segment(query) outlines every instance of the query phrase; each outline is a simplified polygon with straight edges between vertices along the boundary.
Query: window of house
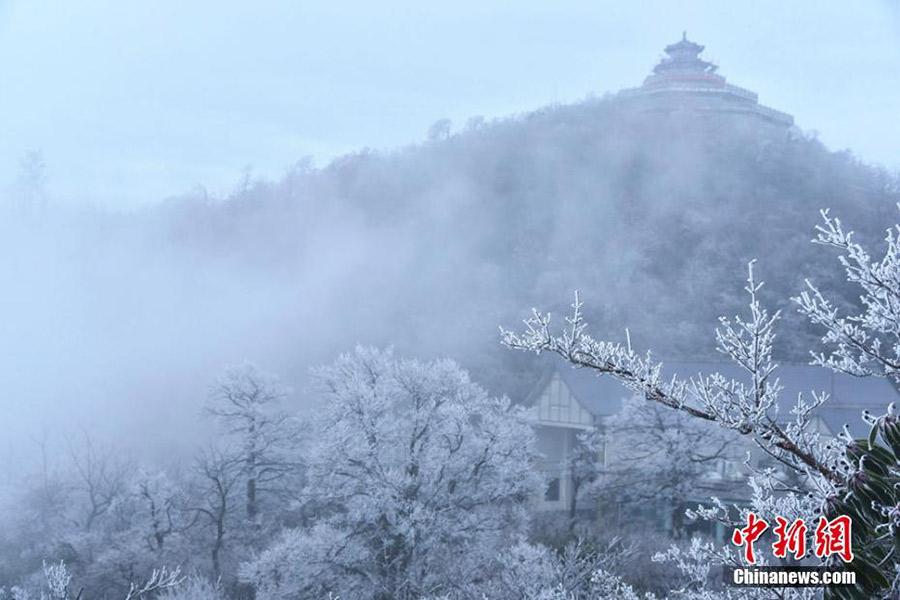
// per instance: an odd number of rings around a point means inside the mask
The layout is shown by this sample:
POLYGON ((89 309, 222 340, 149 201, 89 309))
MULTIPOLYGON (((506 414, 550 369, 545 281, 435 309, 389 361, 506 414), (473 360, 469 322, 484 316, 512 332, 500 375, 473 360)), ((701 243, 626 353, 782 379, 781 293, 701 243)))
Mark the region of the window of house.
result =
POLYGON ((557 380, 552 383, 551 391, 549 401, 551 407, 560 408, 569 407, 569 400, 567 391, 561 383, 561 382, 557 380))
POLYGON ((741 462, 721 458, 716 460, 712 469, 704 474, 704 478, 714 480, 733 479, 741 476, 741 462))
POLYGON ((732 479, 737 478, 740 474, 740 465, 737 461, 725 459, 722 465, 722 474, 724 478, 728 479, 732 479))
POLYGON ((558 477, 550 480, 548 484, 547 489, 545 493, 545 500, 548 501, 555 502, 560 500, 560 480, 558 477))
POLYGON ((724 476, 724 461, 721 459, 715 459, 702 474, 702 478, 708 480, 721 480, 724 476))

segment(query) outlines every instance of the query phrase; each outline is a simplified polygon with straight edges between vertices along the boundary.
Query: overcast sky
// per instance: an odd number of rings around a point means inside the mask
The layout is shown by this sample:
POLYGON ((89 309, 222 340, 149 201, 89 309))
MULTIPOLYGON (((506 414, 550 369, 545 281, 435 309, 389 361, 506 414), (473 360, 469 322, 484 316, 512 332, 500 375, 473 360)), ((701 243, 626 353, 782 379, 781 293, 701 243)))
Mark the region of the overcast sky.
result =
POLYGON ((82 201, 127 208, 171 196, 200 184, 217 194, 229 191, 249 164, 258 175, 274 177, 299 158, 312 155, 320 166, 336 155, 363 147, 388 148, 419 141, 432 122, 446 116, 459 125, 472 115, 497 117, 639 84, 661 55, 662 48, 687 30, 731 82, 758 92, 762 103, 793 114, 802 129, 815 129, 832 149, 850 148, 863 159, 900 169, 900 13, 894 0, 847 2, 796 1, 624 2, 531 1, 371 2, 272 0, 236 1, 214 0, 0 0, 0 186, 16 180, 19 158, 28 150, 41 149, 47 163, 50 192, 57 201, 82 201))

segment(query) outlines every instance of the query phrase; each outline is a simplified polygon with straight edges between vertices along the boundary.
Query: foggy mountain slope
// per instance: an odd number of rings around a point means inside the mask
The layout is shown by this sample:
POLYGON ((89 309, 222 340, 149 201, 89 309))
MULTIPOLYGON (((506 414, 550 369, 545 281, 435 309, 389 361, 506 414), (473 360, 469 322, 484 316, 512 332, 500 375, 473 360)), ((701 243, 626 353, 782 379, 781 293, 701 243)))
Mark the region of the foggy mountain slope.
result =
MULTIPOLYGON (((257 183, 212 208, 175 219, 173 227, 204 227, 204 244, 210 254, 246 249, 244 259, 265 268, 306 269, 319 261, 339 260, 348 246, 363 245, 367 258, 363 272, 351 273, 332 314, 380 340, 397 343, 409 352, 455 354, 477 371, 482 359, 471 354, 476 347, 493 353, 495 325, 512 322, 531 305, 564 307, 574 289, 581 289, 597 327, 616 336, 627 323, 637 339, 672 355, 692 355, 706 347, 716 315, 738 311, 741 274, 747 260, 759 258, 770 301, 789 309, 786 299, 801 288, 803 274, 815 275, 826 263, 825 254, 808 243, 821 206, 860 224, 866 235, 880 235, 898 197, 896 180, 844 153, 830 152, 814 139, 795 133, 776 136, 740 122, 687 115, 667 117, 633 114, 610 100, 590 100, 467 128, 447 138, 391 152, 365 151, 342 158, 320 170, 303 167, 276 183, 257 183), (635 311, 632 299, 656 298, 654 314, 635 311), (316 238, 336 227, 360 229, 316 238), (761 235, 753 233, 758 223, 766 224, 761 235)), ((804 361, 798 350, 809 340, 799 336, 785 356, 804 361)), ((791 310, 786 311, 787 326, 800 327, 791 310)))
MULTIPOLYGON (((619 337, 628 326, 635 344, 672 357, 696 358, 708 353, 716 316, 739 311, 744 264, 759 257, 758 274, 768 282, 763 299, 785 309, 786 328, 801 327, 786 299, 801 289, 803 275, 834 281, 827 254, 809 243, 819 208, 825 206, 871 235, 880 235, 899 198, 895 179, 802 135, 776 138, 733 123, 685 116, 666 118, 632 114, 608 100, 591 100, 471 126, 446 138, 388 152, 360 151, 317 170, 303 161, 278 181, 244 181, 229 198, 218 199, 196 192, 129 214, 51 209, 39 218, 5 218, 0 276, 5 290, 1 374, 8 387, 2 404, 23 436, 47 427, 81 427, 158 450, 188 444, 209 384, 224 365, 248 359, 282 375, 295 389, 296 407, 308 396, 307 369, 356 344, 394 345, 403 355, 455 357, 493 391, 521 397, 537 377, 540 363, 501 348, 496 326, 514 326, 532 305, 567 312, 573 289, 580 290, 597 334, 619 337)), ((783 357, 803 361, 808 335, 784 335, 783 357)))

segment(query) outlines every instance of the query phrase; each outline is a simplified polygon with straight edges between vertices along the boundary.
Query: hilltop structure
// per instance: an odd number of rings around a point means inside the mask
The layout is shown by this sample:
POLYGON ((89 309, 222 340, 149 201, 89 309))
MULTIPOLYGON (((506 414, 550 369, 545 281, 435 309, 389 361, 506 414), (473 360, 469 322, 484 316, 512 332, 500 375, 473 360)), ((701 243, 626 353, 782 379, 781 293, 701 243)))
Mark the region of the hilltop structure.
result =
POLYGON ((676 112, 691 112, 714 113, 741 118, 748 118, 755 122, 786 131, 793 126, 794 121, 791 115, 759 104, 757 94, 749 90, 727 83, 726 78, 717 73, 718 66, 699 57, 705 46, 688 40, 685 32, 681 40, 664 48, 666 55, 656 66, 640 87, 626 89, 619 92, 616 98, 636 110, 669 114, 676 112))

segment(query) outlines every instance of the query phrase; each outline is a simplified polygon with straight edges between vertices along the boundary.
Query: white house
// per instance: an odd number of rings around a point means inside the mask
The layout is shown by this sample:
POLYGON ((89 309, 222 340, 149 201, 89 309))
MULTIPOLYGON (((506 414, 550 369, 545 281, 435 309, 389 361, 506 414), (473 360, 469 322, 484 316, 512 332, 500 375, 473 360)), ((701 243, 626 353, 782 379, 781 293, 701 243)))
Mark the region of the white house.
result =
MULTIPOLYGON (((579 433, 596 428, 603 429, 607 418, 620 410, 623 400, 631 393, 610 376, 598 376, 593 370, 573 368, 564 363, 547 370, 525 400, 525 404, 532 407, 538 447, 544 457, 537 468, 547 474, 549 483, 544 495, 535 502, 540 510, 567 510, 572 493, 572 481, 565 465, 579 433)), ((858 378, 803 364, 781 365, 776 374, 782 386, 780 414, 788 418, 799 393, 824 392, 831 397, 819 410, 819 420, 814 426, 825 435, 837 435, 846 423, 855 435, 864 436, 868 429, 861 419, 861 412, 866 409, 876 414, 883 412, 890 403, 898 401, 898 392, 888 380, 877 378, 858 378)), ((664 362, 664 374, 687 377, 718 372, 729 378, 743 379, 746 375, 732 363, 664 362)), ((743 478, 735 465, 720 464, 710 475, 711 482, 743 478)), ((615 456, 601 456, 601 460, 615 461, 615 456)))

